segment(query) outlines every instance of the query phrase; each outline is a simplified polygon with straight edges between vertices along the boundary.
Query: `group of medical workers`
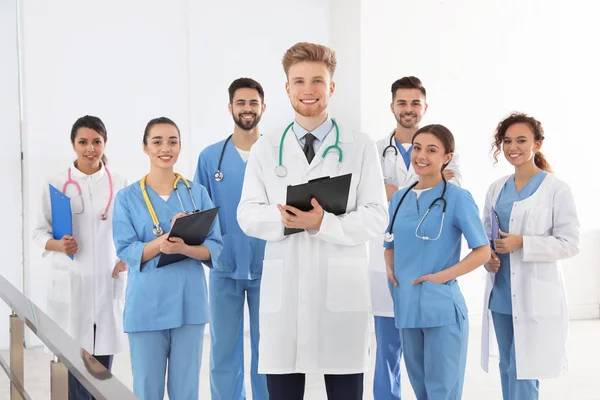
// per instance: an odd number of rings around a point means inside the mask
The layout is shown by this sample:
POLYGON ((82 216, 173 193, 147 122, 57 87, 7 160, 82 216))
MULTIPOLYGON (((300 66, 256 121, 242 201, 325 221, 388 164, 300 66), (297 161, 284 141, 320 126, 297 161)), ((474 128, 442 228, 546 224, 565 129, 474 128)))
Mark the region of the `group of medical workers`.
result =
MULTIPOLYGON (((567 309, 564 284, 558 260, 574 256, 579 251, 579 223, 570 186, 555 177, 541 151, 545 134, 539 121, 522 113, 513 113, 497 125, 493 146, 495 159, 502 152, 515 173, 490 184, 482 215, 469 191, 461 187, 461 174, 453 135, 443 124, 420 126, 428 107, 425 88, 417 77, 403 77, 392 84, 390 107, 398 125, 379 143, 328 115, 328 101, 335 91, 336 54, 331 48, 301 41, 287 50, 282 62, 287 79, 285 86, 296 119, 276 134, 261 136, 258 125, 265 108, 262 85, 248 77, 235 80, 229 88, 229 109, 234 121, 233 134, 201 151, 193 182, 174 171, 182 147, 177 123, 163 116, 148 122, 142 136, 143 150, 149 159, 149 172, 134 184, 109 169, 104 153, 108 135, 100 118, 84 115, 73 124, 70 138, 77 160, 44 184, 41 211, 33 238, 52 260, 47 313, 110 371, 113 357, 129 343, 134 392, 142 400, 163 400, 166 379, 170 400, 197 400, 205 325, 210 323, 210 388, 213 400, 244 400, 244 303, 249 305, 252 399, 293 400, 304 398, 305 373, 323 373, 328 400, 363 399, 364 372, 369 368, 371 327, 374 321, 377 346, 373 390, 374 400, 395 400, 401 397, 400 364, 402 353, 413 391, 419 400, 462 399, 469 331, 468 309, 456 278, 483 266, 488 270, 483 317, 482 366, 487 372, 489 351, 498 350, 503 399, 538 399, 539 379, 556 377, 566 369, 567 309), (346 214, 334 216, 313 199, 310 212, 286 205, 286 187, 318 178, 352 174, 346 214), (221 207, 203 245, 193 246, 167 234, 179 217, 210 208, 221 207), (71 200, 73 233, 54 240, 49 184, 61 190, 71 200), (156 265, 161 254, 184 254, 183 260, 160 268, 156 265), (462 236, 471 250, 461 259, 462 236), (285 236, 284 228, 299 228, 303 232, 285 236), (210 270, 207 284, 203 264, 210 270)), ((87 390, 69 373, 69 399, 92 399, 87 390)))

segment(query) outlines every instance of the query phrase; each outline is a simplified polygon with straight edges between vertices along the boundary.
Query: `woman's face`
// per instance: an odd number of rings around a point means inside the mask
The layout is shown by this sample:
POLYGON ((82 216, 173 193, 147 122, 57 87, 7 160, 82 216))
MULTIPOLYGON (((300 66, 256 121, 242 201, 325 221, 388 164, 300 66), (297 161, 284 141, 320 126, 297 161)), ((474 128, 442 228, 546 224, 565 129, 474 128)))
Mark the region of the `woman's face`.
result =
POLYGON ((181 150, 180 139, 179 133, 176 127, 170 124, 156 124, 151 129, 146 139, 147 143, 143 147, 145 152, 149 157, 152 165, 159 168, 172 168, 177 161, 181 150))
POLYGON ((77 166, 86 170, 95 169, 99 167, 105 148, 105 141, 103 136, 95 130, 86 127, 82 127, 77 130, 76 136, 72 144, 77 156, 77 166))
POLYGON ((437 138, 434 134, 424 132, 413 138, 413 147, 411 155, 411 162, 416 174, 420 176, 433 176, 440 175, 443 165, 449 163, 452 158, 453 153, 445 154, 445 147, 441 140, 437 138))
POLYGON ((503 139, 502 148, 504 154, 506 158, 513 166, 517 167, 521 165, 534 162, 535 153, 541 149, 541 141, 535 141, 534 134, 529 125, 525 123, 516 123, 509 126, 503 139))

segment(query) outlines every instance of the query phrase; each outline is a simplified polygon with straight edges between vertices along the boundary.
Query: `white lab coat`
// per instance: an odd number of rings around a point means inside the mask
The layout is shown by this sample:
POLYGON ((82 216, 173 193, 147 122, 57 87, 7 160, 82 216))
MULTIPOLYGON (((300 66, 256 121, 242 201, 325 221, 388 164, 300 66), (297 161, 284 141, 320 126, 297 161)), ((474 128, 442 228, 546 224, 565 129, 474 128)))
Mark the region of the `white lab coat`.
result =
MULTIPOLYGON (((510 234, 523 236, 523 248, 510 253, 512 303, 517 379, 536 379, 557 377, 567 369, 568 308, 563 278, 558 260, 575 256, 579 251, 580 238, 579 223, 572 193, 568 185, 549 173, 534 194, 525 200, 514 203, 510 218, 510 234)), ((487 373, 490 353, 498 354, 491 313, 489 309, 489 301, 495 275, 491 272, 487 275, 484 302, 481 359, 481 366, 487 373)), ((504 177, 491 185, 486 196, 483 218, 485 228, 489 237, 491 230, 491 207, 496 203, 502 188, 509 177, 504 177)))
MULTIPOLYGON (((383 235, 370 241, 369 250, 370 252, 369 257, 372 309, 374 316, 393 317, 394 315, 393 304, 388 285, 383 246, 384 239, 383 235)), ((412 164, 407 168, 403 158, 393 139, 392 144, 398 152, 397 157, 391 148, 386 151, 384 156, 384 150, 390 143, 390 139, 395 133, 395 129, 385 137, 377 142, 377 150, 381 163, 385 183, 399 187, 401 189, 417 181, 418 177, 414 171, 412 164)), ((447 169, 454 171, 455 176, 449 181, 460 187, 461 177, 458 154, 454 154, 453 158, 447 169)))
MULTIPOLYGON (((47 180, 43 187, 41 208, 32 238, 43 251, 42 255, 50 259, 50 278, 48 282, 47 312, 52 319, 75 339, 91 354, 100 355, 114 354, 125 349, 126 337, 123 331, 122 320, 127 272, 121 272, 117 279, 112 278, 112 272, 118 261, 112 238, 112 222, 113 204, 109 207, 107 220, 101 220, 101 215, 104 211, 109 198, 109 183, 105 168, 90 176, 84 174, 71 165, 71 178, 78 182, 82 192, 80 196, 75 185, 71 183, 66 189, 66 195, 70 197, 73 216, 73 236, 78 244, 78 251, 72 260, 63 253, 44 250, 48 240, 52 238, 52 219, 49 192, 49 183, 61 191, 67 179, 67 170, 47 180), (96 324, 96 340, 94 348, 94 324, 96 324)), ((110 171, 113 183, 113 202, 118 190, 126 186, 126 182, 124 178, 110 171)))
POLYGON ((343 150, 343 162, 339 165, 337 152, 330 152, 324 160, 321 156, 324 149, 335 142, 335 131, 330 132, 321 145, 310 166, 293 132, 288 133, 283 144, 283 163, 289 172, 285 178, 276 177, 274 170, 277 165, 281 133, 261 137, 251 150, 237 216, 241 228, 247 234, 267 241, 263 266, 260 300, 260 317, 259 372, 270 374, 306 373, 343 374, 363 373, 368 367, 370 335, 370 302, 367 253, 367 241, 384 233, 388 220, 384 188, 375 144, 365 135, 340 125, 340 146, 343 150), (324 176, 335 176, 353 173, 346 214, 338 216, 325 212, 320 230, 285 236, 277 204, 286 204, 286 187, 324 176))

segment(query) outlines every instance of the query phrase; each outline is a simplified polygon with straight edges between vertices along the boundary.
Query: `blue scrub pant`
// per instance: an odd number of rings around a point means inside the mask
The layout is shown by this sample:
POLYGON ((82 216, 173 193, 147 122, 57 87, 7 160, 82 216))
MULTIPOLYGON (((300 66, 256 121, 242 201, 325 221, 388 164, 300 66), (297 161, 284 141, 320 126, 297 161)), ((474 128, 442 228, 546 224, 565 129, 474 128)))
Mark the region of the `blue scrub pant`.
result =
POLYGON ((266 375, 258 374, 259 315, 260 280, 238 280, 210 273, 209 303, 211 316, 210 330, 211 338, 210 380, 212 400, 246 400, 246 394, 244 380, 244 303, 247 298, 250 320, 251 358, 251 376, 252 400, 268 400, 268 393, 266 375))
MULTIPOLYGON (((95 399, 81 383, 75 377, 71 372, 68 372, 68 400, 90 400, 95 399)), ((96 360, 103 365, 106 369, 110 371, 111 369, 113 359, 113 355, 102 355, 104 356, 95 355, 96 360)))
POLYGON ((406 369, 414 392, 418 400, 461 400, 462 394, 466 364, 468 341, 468 320, 460 317, 456 324, 447 326, 427 328, 410 328, 401 330, 406 369))
POLYGON ((133 381, 134 394, 142 400, 164 400, 165 379, 168 363, 168 379, 167 388, 169 398, 175 400, 197 400, 199 391, 199 380, 204 330, 205 324, 191 324, 172 329, 156 331, 138 332, 128 333, 133 381))
POLYGON ((516 359, 515 354, 514 333, 512 315, 503 314, 492 312, 492 317, 497 341, 499 348, 500 361, 499 365, 503 397, 504 400, 537 400, 539 397, 539 380, 518 380, 516 370, 516 359))
POLYGON ((394 317, 390 317, 374 316, 376 343, 377 343, 373 387, 373 396, 374 400, 401 400, 401 386, 400 363, 402 355, 402 344, 400 331, 395 325, 394 317))

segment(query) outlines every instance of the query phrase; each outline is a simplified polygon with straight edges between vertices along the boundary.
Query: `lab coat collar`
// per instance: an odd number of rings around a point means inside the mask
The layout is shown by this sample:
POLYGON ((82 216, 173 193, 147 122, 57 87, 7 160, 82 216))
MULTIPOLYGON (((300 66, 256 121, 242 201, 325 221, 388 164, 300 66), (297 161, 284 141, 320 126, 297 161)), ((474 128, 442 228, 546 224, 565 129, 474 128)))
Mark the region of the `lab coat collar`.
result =
POLYGON ((106 171, 105 167, 103 163, 101 163, 101 167, 100 170, 95 173, 91 175, 88 175, 82 172, 76 167, 75 168, 75 163, 74 161, 71 167, 71 175, 74 180, 79 180, 90 179, 94 182, 97 182, 104 177, 106 171))

